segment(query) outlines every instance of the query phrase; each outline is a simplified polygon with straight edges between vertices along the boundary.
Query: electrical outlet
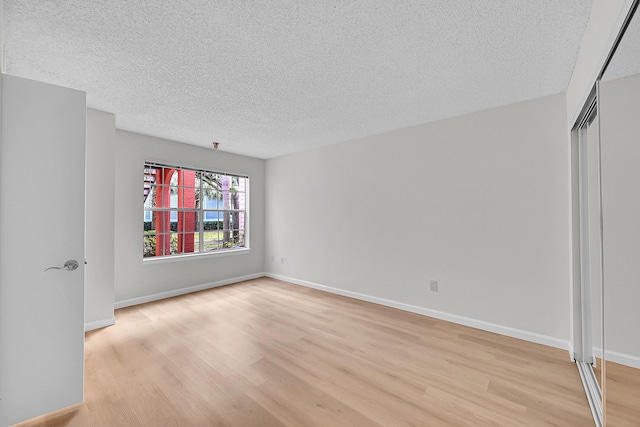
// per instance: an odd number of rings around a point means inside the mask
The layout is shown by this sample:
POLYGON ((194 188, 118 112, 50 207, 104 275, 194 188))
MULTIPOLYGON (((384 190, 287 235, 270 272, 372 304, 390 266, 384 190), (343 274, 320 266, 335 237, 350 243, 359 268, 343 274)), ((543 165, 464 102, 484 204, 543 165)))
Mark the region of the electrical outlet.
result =
POLYGON ((438 281, 434 280, 430 280, 430 291, 437 292, 438 290, 438 281))
POLYGON ((284 263, 285 262, 285 258, 283 257, 281 257, 280 260, 281 263, 284 263))

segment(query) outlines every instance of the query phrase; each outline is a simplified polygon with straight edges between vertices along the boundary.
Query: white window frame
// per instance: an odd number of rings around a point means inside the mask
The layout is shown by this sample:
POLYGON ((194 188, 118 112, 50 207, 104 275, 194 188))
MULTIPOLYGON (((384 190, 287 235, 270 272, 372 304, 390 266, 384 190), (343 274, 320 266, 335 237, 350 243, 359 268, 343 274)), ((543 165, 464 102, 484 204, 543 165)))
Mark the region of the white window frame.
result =
MULTIPOLYGON (((246 174, 225 172, 218 170, 213 170, 196 167, 179 165, 168 163, 163 161, 145 160, 144 165, 145 170, 149 167, 193 171, 197 173, 205 173, 221 175, 232 177, 241 178, 245 179, 245 193, 244 210, 229 210, 232 212, 238 212, 244 215, 244 246, 232 248, 220 248, 208 251, 204 251, 204 234, 207 230, 204 229, 205 219, 205 212, 217 212, 221 213, 228 210, 217 208, 213 209, 204 207, 205 203, 201 202, 199 207, 194 210, 197 212, 199 218, 198 222, 199 244, 198 252, 170 254, 144 257, 144 247, 142 251, 143 263, 153 263, 182 260, 198 257, 224 256, 247 253, 251 251, 250 244, 250 177, 246 174)), ((143 203, 143 213, 156 211, 181 212, 193 212, 194 209, 164 208, 148 208, 147 203, 143 203)), ((202 180, 200 180, 200 190, 202 195, 202 180)), ((144 241, 145 231, 143 226, 142 234, 144 241)))

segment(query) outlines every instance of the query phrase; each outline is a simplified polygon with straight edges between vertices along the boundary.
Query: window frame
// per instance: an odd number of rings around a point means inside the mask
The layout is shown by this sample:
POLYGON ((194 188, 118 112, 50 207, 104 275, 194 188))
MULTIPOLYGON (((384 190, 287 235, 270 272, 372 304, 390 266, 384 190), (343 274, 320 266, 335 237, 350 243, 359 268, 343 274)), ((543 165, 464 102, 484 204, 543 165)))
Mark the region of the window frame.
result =
MULTIPOLYGON (((141 249, 143 263, 155 263, 190 259, 195 257, 224 256, 251 252, 250 241, 250 178, 248 174, 234 173, 224 171, 207 169, 200 167, 188 166, 156 160, 145 160, 143 164, 144 168, 142 183, 146 185, 146 171, 150 168, 159 169, 157 168, 174 169, 178 171, 191 171, 196 173, 196 178, 203 173, 244 179, 244 209, 225 209, 218 207, 220 203, 216 202, 216 208, 206 207, 204 200, 200 202, 198 208, 171 207, 171 201, 168 207, 147 207, 147 195, 143 204, 143 225, 145 222, 146 212, 150 212, 153 218, 154 212, 167 212, 170 217, 173 212, 195 212, 197 218, 197 229, 193 232, 198 234, 197 251, 173 253, 161 255, 145 256, 144 245, 141 249), (206 213, 214 212, 220 215, 226 212, 243 214, 243 226, 239 229, 243 231, 244 243, 242 247, 221 248, 205 251, 204 247, 205 219, 206 213)), ((200 190, 200 194, 203 194, 203 180, 199 179, 199 187, 193 187, 200 190)), ((170 183, 158 184, 152 183, 155 192, 156 185, 165 185, 173 187, 170 183)), ((142 232, 143 241, 146 235, 144 225, 142 232)), ((173 232, 169 230, 169 235, 180 234, 180 232, 173 232)), ((224 229, 215 228, 222 234, 224 229)), ((159 233, 155 232, 156 240, 159 233)), ((236 229, 230 229, 232 232, 236 229)))

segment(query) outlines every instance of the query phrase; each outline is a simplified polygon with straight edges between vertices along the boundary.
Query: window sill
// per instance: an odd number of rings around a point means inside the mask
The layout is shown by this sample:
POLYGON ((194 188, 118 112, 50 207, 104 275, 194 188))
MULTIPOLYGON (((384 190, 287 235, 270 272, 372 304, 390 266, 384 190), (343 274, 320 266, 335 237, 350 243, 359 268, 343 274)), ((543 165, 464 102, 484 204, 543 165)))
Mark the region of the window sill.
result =
POLYGON ((241 249, 235 249, 225 250, 218 252, 211 252, 187 254, 160 257, 156 258, 155 257, 143 258, 143 265, 159 264, 161 263, 185 261, 206 258, 212 258, 236 255, 247 254, 252 250, 249 248, 243 248, 241 249))

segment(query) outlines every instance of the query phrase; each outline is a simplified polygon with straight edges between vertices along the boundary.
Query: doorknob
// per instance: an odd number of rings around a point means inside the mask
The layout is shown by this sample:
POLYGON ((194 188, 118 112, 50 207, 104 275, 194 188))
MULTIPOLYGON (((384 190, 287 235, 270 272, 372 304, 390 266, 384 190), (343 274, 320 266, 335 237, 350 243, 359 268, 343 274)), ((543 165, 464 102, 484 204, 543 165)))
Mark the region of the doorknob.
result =
POLYGON ((56 269, 60 270, 61 269, 65 269, 69 271, 73 271, 79 267, 79 265, 78 261, 74 260, 69 260, 64 263, 63 267, 58 267, 56 266, 50 267, 44 270, 45 272, 52 269, 56 269))

